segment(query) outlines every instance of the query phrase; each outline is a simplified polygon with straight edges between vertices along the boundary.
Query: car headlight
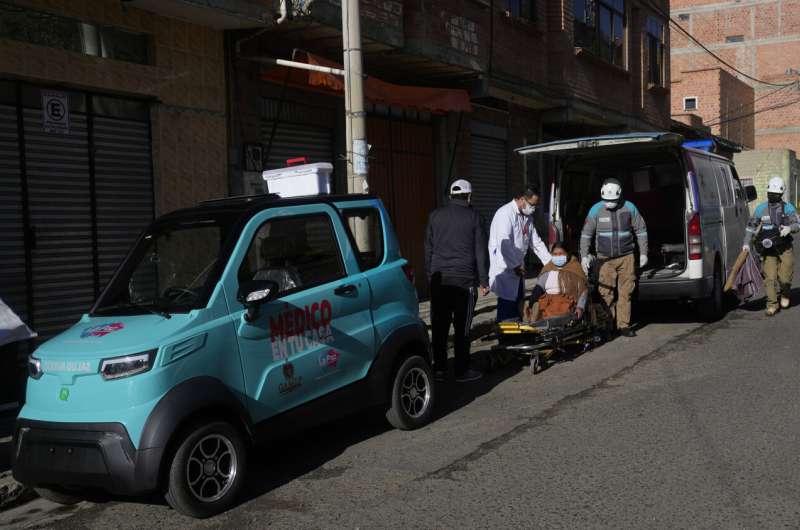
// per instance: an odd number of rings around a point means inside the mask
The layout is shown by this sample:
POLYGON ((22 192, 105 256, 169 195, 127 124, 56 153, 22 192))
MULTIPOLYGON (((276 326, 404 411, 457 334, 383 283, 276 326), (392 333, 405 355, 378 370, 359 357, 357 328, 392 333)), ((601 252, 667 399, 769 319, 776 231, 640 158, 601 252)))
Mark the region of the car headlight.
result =
POLYGON ((29 376, 33 379, 37 380, 41 378, 43 373, 41 366, 41 361, 31 355, 28 358, 28 364, 27 364, 29 376))
POLYGON ((131 376, 146 372, 152 368, 156 355, 157 349, 137 354, 121 356, 102 360, 101 363, 100 373, 105 380, 117 379, 131 376))

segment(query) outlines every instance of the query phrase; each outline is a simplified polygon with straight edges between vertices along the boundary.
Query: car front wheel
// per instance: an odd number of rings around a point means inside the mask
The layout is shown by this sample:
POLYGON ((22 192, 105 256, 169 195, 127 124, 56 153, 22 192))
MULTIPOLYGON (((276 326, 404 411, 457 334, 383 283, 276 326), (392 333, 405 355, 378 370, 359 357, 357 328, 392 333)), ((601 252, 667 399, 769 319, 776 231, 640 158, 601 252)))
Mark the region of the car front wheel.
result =
POLYGON ((238 429, 224 421, 196 422, 184 432, 184 437, 179 443, 170 467, 166 495, 167 502, 178 512, 196 518, 205 518, 224 512, 233 506, 243 483, 247 457, 247 448, 244 440, 238 429))
POLYGON ((387 420, 396 428, 403 430, 412 430, 422 427, 431 421, 435 394, 433 376, 428 362, 422 357, 418 355, 412 355, 403 361, 395 373, 391 391, 391 405, 386 414, 387 420))

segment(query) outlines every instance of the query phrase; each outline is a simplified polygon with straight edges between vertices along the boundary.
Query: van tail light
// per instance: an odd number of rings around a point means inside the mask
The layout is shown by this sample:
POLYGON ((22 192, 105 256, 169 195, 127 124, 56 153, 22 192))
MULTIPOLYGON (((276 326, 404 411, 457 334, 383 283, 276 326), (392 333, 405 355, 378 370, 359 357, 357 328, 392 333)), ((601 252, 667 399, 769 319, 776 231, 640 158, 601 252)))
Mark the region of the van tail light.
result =
POLYGON ((409 263, 405 263, 402 267, 404 273, 409 282, 413 285, 415 285, 415 275, 413 267, 409 263))
POLYGON ((702 259, 702 240, 700 216, 699 213, 694 213, 688 224, 687 231, 687 236, 689 259, 692 260, 702 259))

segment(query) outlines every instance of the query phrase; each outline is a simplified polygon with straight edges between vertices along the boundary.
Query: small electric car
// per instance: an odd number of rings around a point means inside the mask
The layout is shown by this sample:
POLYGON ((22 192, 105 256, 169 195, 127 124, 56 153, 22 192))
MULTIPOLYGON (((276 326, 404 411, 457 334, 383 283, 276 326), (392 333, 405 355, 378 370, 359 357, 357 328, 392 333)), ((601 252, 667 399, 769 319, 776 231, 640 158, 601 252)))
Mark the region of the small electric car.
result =
POLYGON ((269 195, 211 201, 158 218, 143 232, 88 314, 71 328, 40 346, 30 358, 27 398, 16 425, 13 444, 13 474, 18 481, 35 488, 43 497, 62 503, 78 502, 93 487, 115 495, 130 496, 163 490, 171 507, 193 517, 209 517, 232 507, 245 479, 249 447, 267 439, 291 435, 311 424, 325 422, 363 408, 383 404, 388 421, 399 429, 415 429, 430 421, 435 397, 426 327, 419 317, 412 271, 402 256, 386 210, 378 199, 367 195, 329 196, 289 199, 269 195))

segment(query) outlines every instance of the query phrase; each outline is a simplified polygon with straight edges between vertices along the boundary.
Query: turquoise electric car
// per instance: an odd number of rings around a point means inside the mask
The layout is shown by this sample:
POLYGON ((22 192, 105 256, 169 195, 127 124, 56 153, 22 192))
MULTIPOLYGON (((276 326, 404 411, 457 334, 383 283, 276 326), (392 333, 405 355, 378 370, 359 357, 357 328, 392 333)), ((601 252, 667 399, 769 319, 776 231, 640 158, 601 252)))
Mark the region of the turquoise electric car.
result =
POLYGON ((211 201, 158 218, 143 232, 88 314, 71 328, 40 346, 30 358, 26 403, 18 419, 13 442, 13 474, 18 481, 35 488, 43 497, 62 503, 78 502, 93 488, 116 495, 131 496, 161 491, 174 509, 193 517, 207 517, 232 507, 245 479, 249 449, 254 445, 368 407, 382 405, 391 424, 400 429, 418 428, 430 421, 435 397, 426 327, 419 317, 413 274, 401 253, 387 213, 378 198, 362 195, 283 199, 270 195, 211 201))

